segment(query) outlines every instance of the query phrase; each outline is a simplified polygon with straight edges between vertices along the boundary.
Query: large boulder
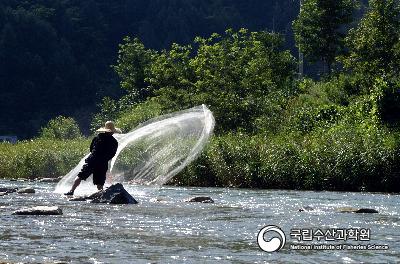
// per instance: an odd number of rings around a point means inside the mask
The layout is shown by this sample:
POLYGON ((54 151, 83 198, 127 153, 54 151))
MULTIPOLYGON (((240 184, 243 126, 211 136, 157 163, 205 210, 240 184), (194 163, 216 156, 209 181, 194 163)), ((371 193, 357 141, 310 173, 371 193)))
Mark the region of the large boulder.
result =
POLYGON ((92 195, 90 198, 92 198, 92 203, 99 203, 120 204, 137 204, 138 202, 126 191, 121 183, 118 183, 113 185, 102 191, 100 191, 92 195))
POLYGON ((98 203, 119 204, 137 204, 138 202, 126 191, 121 183, 117 183, 117 184, 112 185, 106 189, 101 191, 99 191, 89 196, 83 197, 76 197, 69 200, 71 201, 80 201, 93 200, 90 202, 94 203, 98 203))
POLYGON ((55 206, 37 206, 35 207, 22 209, 14 212, 13 215, 61 215, 63 214, 61 209, 59 207, 55 206))

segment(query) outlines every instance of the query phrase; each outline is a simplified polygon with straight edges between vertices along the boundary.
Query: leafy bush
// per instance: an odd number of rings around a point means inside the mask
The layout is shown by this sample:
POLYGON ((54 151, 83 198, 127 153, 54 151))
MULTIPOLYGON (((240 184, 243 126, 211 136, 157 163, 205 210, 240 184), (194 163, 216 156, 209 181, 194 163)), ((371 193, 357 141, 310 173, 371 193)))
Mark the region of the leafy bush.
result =
POLYGON ((0 178, 22 178, 53 177, 63 175, 73 168, 88 151, 89 145, 89 141, 84 139, 74 140, 37 139, 30 141, 21 141, 14 145, 9 143, 0 143, 0 178))
POLYGON ((258 142, 247 135, 238 133, 214 137, 201 156, 170 182, 172 184, 178 184, 208 186, 247 187, 266 187, 257 179, 258 175, 259 162, 257 146, 258 142))
POLYGON ((116 101, 108 97, 104 97, 106 98, 103 98, 102 103, 97 106, 100 108, 99 112, 94 115, 92 119, 91 126, 91 131, 94 132, 99 128, 104 126, 105 122, 115 119, 119 112, 118 106, 116 101))
POLYGON ((225 133, 232 130, 244 130, 252 133, 259 130, 260 118, 267 116, 278 116, 273 111, 279 112, 284 101, 293 94, 294 88, 293 84, 295 67, 295 61, 288 51, 282 49, 283 40, 280 35, 264 32, 248 32, 245 28, 238 31, 229 30, 223 35, 213 34, 208 38, 196 38, 193 45, 183 46, 174 43, 170 49, 159 52, 146 50, 137 40, 126 39, 120 50, 118 63, 115 67, 121 78, 121 84, 128 89, 132 98, 136 98, 146 90, 148 95, 156 95, 152 99, 157 100, 164 112, 180 110, 199 105, 206 104, 213 112, 218 124, 217 133, 225 133), (135 59, 141 54, 147 54, 145 62, 135 59))
POLYGON ((377 93, 378 91, 377 105, 380 118, 383 123, 391 127, 398 127, 400 123, 400 79, 386 81, 382 79, 377 79, 375 82, 375 86, 374 88, 377 93))
POLYGON ((120 112, 120 113, 116 120, 116 124, 125 133, 130 131, 140 124, 150 119, 158 116, 162 114, 162 108, 160 104, 155 100, 151 99, 144 102, 128 108, 120 112))
POLYGON ((389 132, 372 124, 367 125, 363 124, 358 125, 342 123, 325 129, 317 129, 307 135, 295 134, 281 135, 269 138, 262 136, 251 136, 240 134, 233 134, 215 137, 200 157, 177 176, 168 184, 204 186, 249 187, 266 188, 353 191, 400 191, 400 178, 399 133, 389 132))
POLYGON ((68 117, 59 116, 54 119, 50 120, 46 126, 41 129, 40 135, 42 138, 49 139, 58 139, 62 140, 67 139, 78 139, 82 137, 80 130, 78 125, 74 119, 69 117, 68 117))

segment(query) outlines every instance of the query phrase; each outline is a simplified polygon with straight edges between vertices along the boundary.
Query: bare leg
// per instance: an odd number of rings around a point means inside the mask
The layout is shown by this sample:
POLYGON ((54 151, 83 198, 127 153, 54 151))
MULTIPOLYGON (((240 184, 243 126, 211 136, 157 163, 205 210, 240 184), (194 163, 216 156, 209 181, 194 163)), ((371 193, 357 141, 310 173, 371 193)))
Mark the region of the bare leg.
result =
POLYGON ((65 194, 68 195, 73 195, 73 194, 75 190, 79 185, 81 183, 81 179, 78 177, 77 177, 74 182, 72 186, 70 191, 67 193, 65 194))

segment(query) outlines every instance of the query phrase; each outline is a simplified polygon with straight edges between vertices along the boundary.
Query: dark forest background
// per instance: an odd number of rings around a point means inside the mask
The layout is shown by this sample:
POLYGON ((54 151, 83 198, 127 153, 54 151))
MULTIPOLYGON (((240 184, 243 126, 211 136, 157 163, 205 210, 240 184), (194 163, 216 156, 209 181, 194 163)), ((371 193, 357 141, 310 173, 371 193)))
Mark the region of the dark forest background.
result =
POLYGON ((85 134, 89 132, 89 124, 103 97, 119 98, 123 92, 119 86, 119 80, 110 65, 116 64, 118 53, 118 46, 126 35, 137 37, 149 48, 160 50, 168 47, 174 42, 181 44, 189 43, 197 36, 207 36, 214 32, 223 33, 227 28, 238 29, 243 27, 253 31, 264 30, 278 32, 286 37, 285 47, 296 53, 292 29, 292 22, 298 14, 299 6, 298 1, 288 0, 250 0, 244 1, 222 0, 115 0, 111 1, 105 0, 1 0, 0 8, 0 135, 16 135, 20 138, 28 138, 36 136, 41 127, 51 119, 59 115, 72 116, 79 124, 85 134))

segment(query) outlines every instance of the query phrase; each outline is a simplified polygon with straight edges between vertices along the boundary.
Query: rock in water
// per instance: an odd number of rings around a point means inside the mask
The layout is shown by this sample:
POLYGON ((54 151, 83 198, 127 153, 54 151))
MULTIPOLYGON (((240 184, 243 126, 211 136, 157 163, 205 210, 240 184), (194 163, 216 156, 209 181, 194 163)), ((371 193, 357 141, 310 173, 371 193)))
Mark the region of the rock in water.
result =
POLYGON ((8 193, 12 193, 17 191, 19 189, 17 188, 8 188, 4 187, 6 188, 2 187, 4 188, 0 188, 0 192, 8 193))
POLYGON ((301 208, 297 211, 301 212, 306 211, 309 212, 307 211, 312 211, 316 210, 312 207, 310 206, 305 206, 301 208))
POLYGON ((199 197, 194 197, 190 198, 187 200, 185 201, 188 202, 192 202, 209 203, 214 203, 213 199, 211 197, 205 196, 197 196, 199 197))
POLYGON ((343 207, 345 208, 339 208, 338 211, 342 213, 378 213, 378 211, 374 209, 368 208, 358 208, 360 209, 348 207, 343 207))
POLYGON ((38 182, 49 183, 56 183, 60 181, 60 178, 39 178, 35 180, 38 182))
POLYGON ((75 197, 68 200, 70 201, 84 201, 88 200, 88 197, 86 196, 78 196, 80 197, 75 197))
MULTIPOLYGON (((109 203, 112 204, 124 204, 137 203, 137 201, 131 202, 131 199, 123 193, 118 193, 112 197, 109 203)), ((132 199, 134 200, 133 196, 132 199)))
POLYGON ((368 208, 361 208, 356 211, 354 212, 357 213, 378 213, 378 211, 374 209, 368 208))
POLYGON ((100 191, 88 197, 88 199, 92 199, 92 203, 99 203, 120 204, 137 204, 138 202, 126 191, 121 183, 118 183, 113 185, 102 191, 100 191))
POLYGON ((20 189, 16 192, 18 193, 23 194, 28 194, 35 193, 35 190, 33 188, 27 187, 25 188, 20 189))
POLYGON ((14 212, 13 215, 61 215, 63 214, 61 209, 59 207, 53 206, 52 207, 46 206, 39 206, 35 207, 29 208, 19 210, 14 212))

